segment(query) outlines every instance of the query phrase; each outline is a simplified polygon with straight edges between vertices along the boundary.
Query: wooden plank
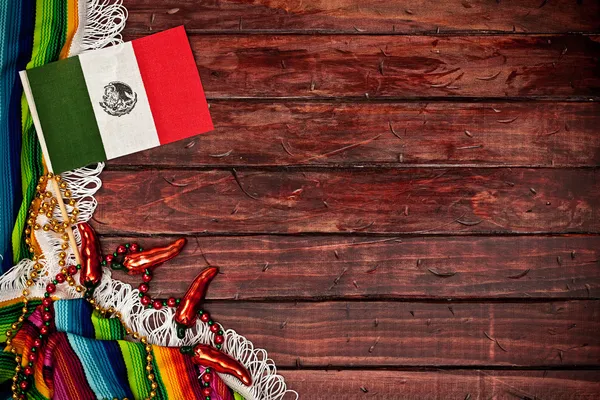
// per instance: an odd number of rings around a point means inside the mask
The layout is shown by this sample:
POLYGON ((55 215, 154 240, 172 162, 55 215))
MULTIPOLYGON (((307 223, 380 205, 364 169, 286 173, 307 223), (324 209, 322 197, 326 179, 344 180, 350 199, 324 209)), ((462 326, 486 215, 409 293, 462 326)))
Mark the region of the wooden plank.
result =
POLYGON ((95 216, 95 227, 101 233, 143 233, 148 234, 207 233, 331 233, 439 234, 496 233, 600 233, 599 204, 600 200, 599 169, 569 169, 451 168, 447 169, 427 169, 332 171, 242 171, 214 170, 210 171, 178 170, 106 171, 103 175, 103 185, 96 197, 99 203, 95 216))
POLYGON ((257 346, 268 349, 269 355, 280 368, 297 366, 338 368, 376 366, 525 366, 539 368, 558 366, 597 366, 600 358, 600 301, 497 303, 343 302, 301 303, 271 303, 237 302, 207 304, 206 308, 215 319, 243 334, 257 346))
POLYGON ((307 395, 316 400, 326 400, 338 398, 343 392, 343 398, 349 400, 376 399, 380 400, 399 399, 408 400, 473 399, 513 400, 517 399, 588 400, 596 400, 600 391, 600 373, 596 371, 566 371, 562 370, 540 371, 449 370, 427 371, 377 371, 369 370, 347 371, 322 371, 304 370, 294 371, 281 371, 289 388, 293 389, 302 395, 307 395))
POLYGON ((157 31, 183 24, 191 32, 217 32, 221 31, 240 32, 268 31, 303 32, 309 31, 328 32, 342 32, 354 34, 367 33, 423 33, 468 31, 527 32, 539 32, 598 31, 600 27, 600 8, 597 1, 578 2, 567 0, 546 1, 534 0, 509 1, 461 0, 435 2, 418 0, 406 4, 380 0, 303 1, 265 0, 246 2, 227 0, 212 2, 197 0, 162 1, 146 0, 125 0, 124 4, 129 10, 126 32, 148 32, 157 31))
POLYGON ((364 99, 388 98, 455 97, 540 97, 585 99, 598 97, 600 85, 597 60, 600 55, 600 44, 597 36, 472 36, 464 37, 396 36, 294 35, 275 36, 271 35, 207 35, 191 36, 190 40, 208 99, 239 97, 263 98, 267 97, 290 98, 335 98, 349 96, 364 99))
POLYGON ((446 103, 312 103, 308 102, 264 103, 225 101, 213 101, 210 110, 217 130, 186 141, 173 143, 112 161, 108 165, 197 166, 271 166, 312 165, 342 167, 361 165, 402 166, 414 164, 431 165, 586 166, 600 165, 600 136, 597 131, 600 121, 600 103, 446 103), (312 158, 315 154, 331 152, 354 143, 365 143, 348 152, 335 153, 326 158, 312 158), (474 145, 482 147, 470 150, 456 149, 474 145))
MULTIPOLYGON (((550 298, 573 299, 600 298, 600 236, 576 236, 554 237, 535 236, 515 237, 416 237, 399 240, 363 237, 345 238, 326 236, 296 237, 274 236, 253 236, 249 237, 192 237, 180 255, 155 271, 152 292, 165 298, 184 294, 190 282, 206 264, 219 266, 222 273, 212 284, 207 297, 212 300, 294 300, 360 298, 395 299, 546 299, 550 298)), ((105 254, 113 251, 118 245, 127 242, 136 242, 147 248, 166 244, 176 237, 150 238, 104 237, 102 241, 105 254)), ((122 272, 113 272, 114 277, 137 286, 140 281, 139 276, 129 276, 122 272)))

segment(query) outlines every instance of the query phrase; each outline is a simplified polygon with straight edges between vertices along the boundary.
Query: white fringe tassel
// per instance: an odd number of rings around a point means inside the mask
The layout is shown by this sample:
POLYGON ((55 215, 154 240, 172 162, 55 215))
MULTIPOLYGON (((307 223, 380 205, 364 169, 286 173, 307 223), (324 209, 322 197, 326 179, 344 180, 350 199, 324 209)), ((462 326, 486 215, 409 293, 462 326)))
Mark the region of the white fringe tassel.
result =
POLYGON ((121 31, 124 29, 128 15, 127 10, 122 4, 122 0, 87 0, 86 11, 86 23, 84 27, 81 43, 81 49, 82 51, 102 48, 111 45, 122 43, 121 31))
MULTIPOLYGON (((148 338, 150 343, 162 346, 180 346, 200 343, 212 344, 214 335, 200 320, 196 326, 188 330, 185 339, 177 339, 175 324, 173 320, 174 308, 164 308, 160 310, 147 309, 140 303, 138 290, 123 282, 111 278, 111 270, 105 268, 101 282, 95 290, 94 295, 99 305, 105 308, 113 307, 120 311, 127 325, 133 330, 148 338)), ((266 350, 255 348, 249 340, 229 328, 224 333, 226 340, 223 346, 223 351, 242 363, 252 376, 253 383, 249 388, 232 375, 219 374, 224 382, 247 400, 268 400, 299 399, 295 391, 287 390, 284 378, 277 374, 275 363, 268 356, 266 350)), ((122 43, 121 33, 127 18, 127 11, 120 0, 87 0, 86 8, 80 10, 80 21, 85 21, 84 29, 77 34, 70 49, 70 55, 115 44, 122 43)), ((63 173, 62 178, 66 181, 79 210, 78 222, 86 222, 90 220, 97 205, 94 195, 101 186, 100 174, 104 167, 102 162, 95 167, 86 167, 63 173)), ((31 297, 42 297, 46 286, 61 268, 58 264, 61 242, 60 236, 53 232, 40 230, 35 234, 45 258, 38 260, 43 266, 38 281, 29 289, 31 297)), ((0 302, 17 298, 26 287, 26 278, 33 270, 34 260, 24 259, 0 277, 0 302)), ((55 296, 66 299, 80 298, 81 294, 68 285, 59 285, 55 296)), ((67 265, 76 263, 73 251, 69 248, 67 252, 67 265)), ((40 214, 37 221, 42 227, 48 218, 40 214)), ((78 247, 81 242, 78 230, 74 229, 78 247)), ((61 220, 60 210, 55 208, 55 217, 61 220)), ((47 190, 54 191, 50 186, 47 190)), ((67 206, 69 212, 73 209, 67 206)))

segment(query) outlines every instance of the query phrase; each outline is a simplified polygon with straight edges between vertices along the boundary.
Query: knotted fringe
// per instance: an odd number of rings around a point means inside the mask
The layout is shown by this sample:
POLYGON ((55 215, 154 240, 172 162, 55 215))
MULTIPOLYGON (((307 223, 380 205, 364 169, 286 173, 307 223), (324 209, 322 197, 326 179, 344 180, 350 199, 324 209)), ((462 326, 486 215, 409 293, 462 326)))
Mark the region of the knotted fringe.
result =
MULTIPOLYGON (((148 338, 149 342, 165 346, 176 346, 191 345, 199 343, 213 344, 214 335, 210 330, 207 325, 198 320, 195 326, 187 330, 185 339, 179 339, 176 334, 176 328, 173 318, 176 310, 166 307, 159 310, 145 308, 140 302, 138 289, 133 289, 130 285, 111 278, 111 270, 105 269, 101 282, 94 291, 94 296, 98 304, 104 308, 112 307, 120 311, 128 326, 133 330, 148 338)), ((253 379, 252 387, 247 387, 240 381, 231 375, 219 374, 221 378, 228 386, 248 400, 274 400, 299 398, 297 393, 287 389, 283 377, 277 374, 277 370, 273 360, 269 359, 264 349, 255 349, 252 343, 232 329, 228 329, 224 333, 226 340, 223 346, 223 351, 239 361, 247 368, 253 379)))
POLYGON ((79 8, 79 17, 80 21, 85 21, 83 29, 79 29, 73 41, 70 51, 70 55, 78 54, 83 51, 97 49, 116 44, 123 43, 121 33, 125 26, 128 15, 127 10, 122 4, 122 0, 80 0, 86 3, 79 8))
MULTIPOLYGON (((139 291, 120 281, 112 278, 110 269, 105 268, 101 282, 93 293, 99 305, 105 308, 113 307, 121 313, 130 328, 147 337, 150 343, 162 346, 174 346, 191 345, 199 343, 212 344, 214 335, 202 321, 197 321, 196 326, 188 330, 185 338, 181 340, 177 338, 175 325, 173 319, 174 311, 171 307, 158 310, 144 308, 139 300, 139 291)), ((238 360, 247 368, 254 382, 249 388, 232 375, 218 374, 228 386, 248 400, 270 400, 299 399, 295 391, 287 390, 284 378, 277 374, 275 363, 268 356, 266 350, 255 348, 251 342, 233 330, 229 329, 225 331, 225 340, 223 351, 238 360)), ((127 18, 127 11, 120 0, 88 0, 79 8, 79 20, 84 29, 78 29, 70 49, 70 55, 115 44, 122 43, 121 33, 127 18)), ((61 174, 78 205, 78 222, 86 222, 90 220, 97 205, 94 195, 101 186, 100 174, 104 167, 103 162, 94 167, 81 168, 61 174)), ((39 230, 35 234, 45 258, 38 261, 42 266, 39 279, 29 289, 31 297, 42 297, 46 286, 61 269, 58 263, 61 243, 60 235, 50 231, 39 230)), ((26 287, 26 277, 32 272, 35 261, 24 259, 0 277, 0 301, 18 298, 26 287)), ((56 296, 62 298, 78 298, 82 296, 72 286, 60 285, 57 289, 56 296)), ((67 251, 67 265, 77 263, 70 247, 67 251)), ((37 221, 43 226, 48 218, 41 214, 37 221)), ((77 245, 81 244, 79 232, 74 228, 77 245)), ((60 210, 55 208, 55 218, 61 219, 60 210)), ((56 196, 60 195, 49 185, 48 189, 56 196)), ((72 211, 72 207, 67 206, 68 212, 72 211)))

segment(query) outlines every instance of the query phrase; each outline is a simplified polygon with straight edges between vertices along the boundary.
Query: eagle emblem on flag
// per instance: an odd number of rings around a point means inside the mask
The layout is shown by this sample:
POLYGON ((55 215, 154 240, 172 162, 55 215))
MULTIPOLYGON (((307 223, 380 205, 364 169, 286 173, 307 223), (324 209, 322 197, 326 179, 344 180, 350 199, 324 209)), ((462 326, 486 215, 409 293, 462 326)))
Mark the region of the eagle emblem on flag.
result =
POLYGON ((104 90, 103 101, 99 103, 105 112, 113 116, 121 116, 130 113, 134 107, 137 101, 137 94, 132 90, 130 86, 122 82, 114 81, 104 86, 104 90))

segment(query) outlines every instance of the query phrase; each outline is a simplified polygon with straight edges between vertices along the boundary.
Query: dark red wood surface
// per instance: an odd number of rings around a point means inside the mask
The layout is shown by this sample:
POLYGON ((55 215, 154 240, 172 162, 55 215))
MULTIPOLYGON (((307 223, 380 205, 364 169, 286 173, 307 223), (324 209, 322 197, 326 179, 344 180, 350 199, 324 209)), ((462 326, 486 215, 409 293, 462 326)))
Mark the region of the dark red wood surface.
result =
POLYGON ((502 103, 446 102, 386 103, 364 102, 360 103, 298 102, 243 102, 229 101, 211 101, 211 116, 219 122, 214 131, 186 141, 173 143, 112 161, 110 166, 179 167, 251 166, 258 167, 299 166, 355 167, 368 166, 407 167, 416 165, 439 166, 531 166, 557 167, 594 166, 600 162, 598 127, 600 123, 600 106, 595 102, 528 102, 502 103))
POLYGON ((368 301, 302 302, 221 302, 206 306, 224 325, 249 335, 256 346, 267 348, 280 367, 293 367, 298 363, 305 367, 352 368, 391 367, 495 366, 550 368, 565 366, 595 367, 600 344, 597 338, 600 327, 600 302, 593 300, 584 301, 510 302, 443 303, 368 301))
POLYGON ((203 233, 207 234, 256 233, 370 233, 403 234, 530 233, 599 232, 600 170, 593 169, 457 168, 419 169, 363 169, 356 171, 259 171, 213 170, 209 171, 177 170, 107 171, 95 217, 97 230, 102 233, 134 232, 139 233, 203 233), (146 225, 139 222, 152 220, 146 225))
MULTIPOLYGON (((163 267, 156 270, 153 291, 161 297, 177 296, 184 292, 201 267, 208 264, 219 266, 222 273, 212 284, 207 297, 211 300, 267 300, 276 299, 290 301, 360 299, 385 299, 396 300, 419 299, 436 300, 521 299, 600 299, 600 237, 588 235, 563 236, 417 237, 335 237, 322 235, 305 237, 257 235, 239 237, 189 236, 189 243, 179 256, 163 267), (439 274, 454 274, 447 277, 439 274)), ((123 240, 141 240, 147 246, 160 245, 175 237, 147 238, 111 238, 103 241, 105 251, 111 251, 123 240)), ((116 271, 115 276, 134 285, 140 279, 116 271)))
POLYGON ((323 35, 195 35, 190 37, 191 46, 209 99, 239 98, 327 98, 350 97, 365 99, 487 97, 494 98, 531 96, 539 98, 571 98, 576 99, 595 98, 600 84, 597 59, 600 54, 600 40, 598 36, 518 35, 488 36, 365 36, 323 35))
MULTIPOLYGON (((108 162, 93 222, 107 250, 125 241, 152 247, 186 235, 188 244, 180 256, 156 270, 150 292, 159 297, 181 296, 194 276, 208 264, 222 268, 208 294, 207 308, 221 321, 268 351, 289 385, 304 399, 596 399, 600 397, 600 214, 600 108, 600 2, 583 0, 467 0, 402 2, 366 0, 220 0, 124 0, 130 14, 124 37, 128 40, 182 24, 186 26, 216 128, 214 132, 108 162)), ((115 271, 115 276, 133 284, 139 280, 115 271)))
POLYGON ((425 372, 401 371, 372 371, 368 373, 361 371, 316 371, 312 370, 286 371, 287 382, 300 391, 308 394, 305 398, 319 398, 336 399, 342 394, 348 399, 375 399, 379 400, 400 399, 436 400, 443 399, 489 399, 504 400, 527 399, 551 399, 596 400, 600 391, 600 374, 596 371, 563 371, 557 370, 545 371, 503 371, 485 370, 473 371, 437 369, 425 372))

